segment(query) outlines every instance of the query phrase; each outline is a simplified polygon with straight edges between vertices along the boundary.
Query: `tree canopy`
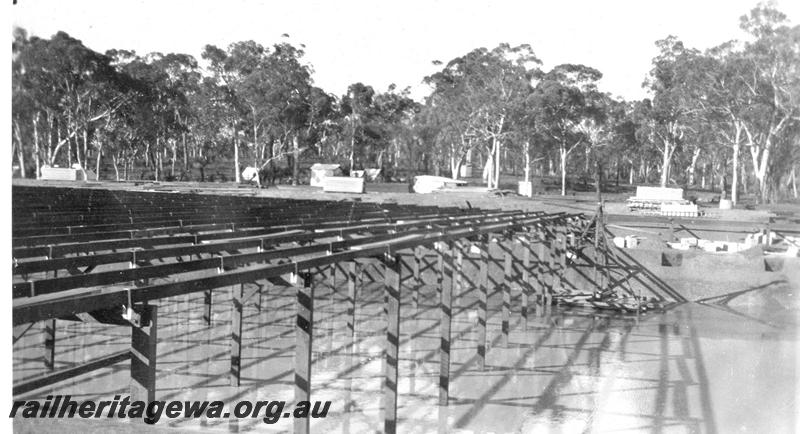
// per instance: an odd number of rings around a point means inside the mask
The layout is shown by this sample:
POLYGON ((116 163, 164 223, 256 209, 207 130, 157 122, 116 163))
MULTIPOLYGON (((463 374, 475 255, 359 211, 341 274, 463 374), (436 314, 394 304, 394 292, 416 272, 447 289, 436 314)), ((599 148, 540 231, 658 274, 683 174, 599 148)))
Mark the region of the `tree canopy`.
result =
POLYGON ((197 168, 203 181, 208 167, 225 167, 226 176, 239 181, 244 168, 251 165, 260 173, 253 182, 286 178, 297 184, 308 161, 337 162, 347 171, 379 167, 386 179, 399 179, 424 172, 459 177, 465 165, 479 167, 489 188, 501 187, 501 173, 555 176, 565 195, 569 181, 582 177, 616 176, 629 182, 729 187, 734 201, 742 188, 771 203, 796 190, 797 167, 800 162, 800 26, 791 26, 783 13, 764 3, 741 17, 740 25, 747 37, 745 41, 724 41, 705 52, 687 46, 674 35, 655 42, 658 52, 642 85, 650 95, 642 100, 624 101, 600 90, 602 72, 585 64, 562 64, 545 71, 532 46, 500 43, 494 48, 476 48, 444 63, 435 61, 438 71, 421 79, 432 91, 423 100, 415 101, 407 90, 392 85, 384 90, 356 81, 340 96, 313 85, 313 67, 305 61, 304 46, 282 41, 266 47, 255 41, 240 41, 223 48, 206 44, 199 60, 182 53, 137 53, 120 48, 100 54, 63 31, 45 39, 14 28, 12 47, 12 152, 21 176, 38 177, 42 165, 78 165, 85 170, 93 163, 98 174, 111 166, 116 180, 138 175, 157 179, 188 179, 197 168))

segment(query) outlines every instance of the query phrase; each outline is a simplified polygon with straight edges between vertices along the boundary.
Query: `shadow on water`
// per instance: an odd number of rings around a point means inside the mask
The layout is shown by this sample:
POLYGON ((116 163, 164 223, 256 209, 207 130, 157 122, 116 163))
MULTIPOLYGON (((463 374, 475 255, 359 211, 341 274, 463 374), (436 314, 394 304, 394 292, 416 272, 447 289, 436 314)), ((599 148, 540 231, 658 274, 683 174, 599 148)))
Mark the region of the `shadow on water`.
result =
MULTIPOLYGON (((400 431, 601 432, 624 430, 660 433, 674 430, 707 433, 730 432, 746 425, 750 431, 770 431, 775 416, 794 421, 795 406, 773 408, 762 416, 759 391, 768 390, 775 400, 792 401, 797 377, 770 379, 793 369, 797 344, 794 328, 769 316, 781 304, 790 313, 798 312, 791 291, 778 283, 696 303, 682 302, 665 311, 633 317, 584 309, 530 305, 538 314, 522 319, 519 294, 511 298, 508 344, 504 346, 501 332, 503 293, 496 274, 490 274, 485 368, 476 363, 478 284, 473 276, 461 275, 458 305, 454 301, 449 407, 438 407, 439 322, 438 291, 434 286, 422 286, 417 309, 412 308, 412 290, 402 289, 400 352, 399 423, 400 431), (744 401, 751 412, 738 411, 744 401), (762 339, 765 333, 780 339, 762 339), (734 390, 727 383, 739 381, 734 390)), ((203 307, 202 294, 161 301, 164 325, 159 344, 157 399, 218 399, 231 403, 241 400, 293 400, 294 292, 287 288, 269 287, 260 310, 251 304, 245 305, 241 386, 229 386, 230 303, 228 290, 215 291, 214 326, 204 326, 198 313, 203 307)), ((378 430, 382 425, 383 344, 386 338, 382 286, 376 283, 364 286, 358 295, 355 332, 348 333, 346 286, 318 288, 315 306, 319 311, 314 329, 312 399, 333 400, 329 418, 314 420, 312 431, 361 432, 378 430)), ((125 345, 127 330, 60 321, 56 360, 59 366, 72 366, 125 345)), ((128 365, 119 364, 20 398, 42 398, 48 394, 71 394, 75 397, 105 399, 127 391, 128 365)), ((41 373, 41 335, 35 327, 20 338, 13 355, 15 377, 41 373)), ((260 431, 266 426, 258 419, 232 421, 180 419, 167 422, 176 429, 260 431)), ((669 289, 642 273, 643 279, 669 297, 669 289)), ((267 427, 274 431, 291 430, 291 420, 267 427)), ((423 273, 435 272, 435 261, 422 261, 423 273)), ((496 269, 504 266, 496 256, 490 266, 496 269)), ((474 259, 465 254, 464 264, 474 259)))

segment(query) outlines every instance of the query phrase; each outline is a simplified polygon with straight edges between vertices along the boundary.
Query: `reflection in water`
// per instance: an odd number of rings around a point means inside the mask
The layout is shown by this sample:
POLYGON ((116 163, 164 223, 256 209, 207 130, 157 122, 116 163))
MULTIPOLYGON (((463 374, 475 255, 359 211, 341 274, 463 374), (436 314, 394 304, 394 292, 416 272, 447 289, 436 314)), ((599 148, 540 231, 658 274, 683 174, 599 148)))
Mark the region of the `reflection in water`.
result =
MULTIPOLYGON (((451 357, 450 406, 438 407, 439 314, 435 287, 423 287, 418 309, 411 308, 411 291, 403 291, 400 351, 399 422, 400 432, 603 432, 631 430, 641 432, 789 432, 794 428, 796 412, 797 297, 788 288, 776 286, 726 299, 681 304, 665 312, 625 318, 586 310, 536 307, 525 323, 519 316, 519 295, 514 293, 508 346, 500 345, 501 293, 490 294, 485 370, 477 364, 477 294, 468 290, 454 310, 451 357)), ((230 405, 241 400, 293 400, 293 291, 268 285, 259 310, 254 302, 245 307, 241 387, 229 387, 229 359, 230 293, 223 289, 214 292, 213 326, 207 327, 202 319, 203 295, 170 299, 158 304, 163 326, 159 331, 158 399, 220 399, 230 405)), ((385 336, 382 287, 372 283, 359 294, 355 334, 348 331, 345 288, 332 295, 328 286, 318 287, 311 399, 334 401, 328 418, 312 420, 312 432, 377 432, 383 427, 382 414, 383 347, 385 336)), ((130 331, 124 328, 58 321, 56 367, 68 367, 126 347, 130 331)), ((83 399, 109 399, 116 394, 126 394, 128 386, 127 364, 123 363, 22 397, 41 398, 48 394, 68 394, 83 399)), ((159 424, 179 430, 262 432, 292 431, 292 419, 282 419, 272 426, 258 418, 235 421, 177 419, 159 424)), ((14 345, 14 380, 43 372, 40 324, 14 345)), ((43 427, 50 421, 19 420, 18 426, 43 427)), ((102 420, 112 429, 117 420, 102 420)))

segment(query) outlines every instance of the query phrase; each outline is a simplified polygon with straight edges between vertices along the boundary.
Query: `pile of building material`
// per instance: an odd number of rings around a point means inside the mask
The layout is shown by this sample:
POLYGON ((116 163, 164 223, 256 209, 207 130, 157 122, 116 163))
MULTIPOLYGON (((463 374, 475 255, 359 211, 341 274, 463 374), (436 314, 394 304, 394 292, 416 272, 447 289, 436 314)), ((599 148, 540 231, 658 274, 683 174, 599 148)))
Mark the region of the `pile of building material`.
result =
POLYGON ((241 172, 242 181, 245 182, 257 181, 259 175, 259 171, 256 167, 248 166, 241 172))
POLYGON ((642 213, 674 217, 697 217, 701 215, 697 205, 683 198, 683 189, 679 188, 650 187, 642 186, 637 186, 636 195, 627 199, 627 205, 630 211, 638 211, 642 213))
POLYGON ((445 177, 424 175, 414 177, 413 191, 417 193, 429 193, 440 190, 453 189, 460 185, 467 185, 466 181, 452 179, 445 177))
POLYGON ((647 297, 610 297, 600 298, 593 294, 562 294, 554 296, 557 304, 572 307, 582 307, 603 310, 609 310, 622 313, 634 314, 657 310, 662 310, 666 307, 655 298, 648 299, 647 297))
POLYGON ((342 172, 339 164, 326 164, 316 163, 310 167, 311 172, 310 185, 317 187, 324 187, 324 181, 326 177, 340 176, 342 172))
POLYGON ((374 182, 377 180, 383 170, 380 168, 374 168, 376 169, 366 169, 365 172, 366 177, 369 181, 374 182))
POLYGON ((681 250, 700 250, 711 253, 735 253, 747 250, 753 247, 750 243, 744 242, 744 243, 725 241, 718 241, 689 237, 687 238, 681 238, 679 242, 670 242, 666 244, 671 248, 681 250))
POLYGON ((350 172, 350 176, 358 178, 364 178, 372 182, 375 182, 381 174, 382 170, 381 168, 373 168, 375 169, 353 170, 350 172))
POLYGON ((639 246, 640 237, 633 235, 623 236, 625 237, 618 236, 613 238, 613 242, 616 247, 621 248, 635 248, 639 246))
POLYGON ((41 179, 46 180, 86 181, 91 179, 96 180, 97 178, 93 171, 88 170, 84 171, 79 164, 74 164, 72 168, 68 168, 52 167, 47 165, 41 166, 41 179))
POLYGON ((327 176, 323 178, 322 188, 324 192, 362 193, 365 193, 365 182, 364 178, 348 177, 327 176))
POLYGON ((698 207, 696 204, 690 203, 665 202, 660 205, 660 215, 674 217, 697 217, 701 215, 698 207))

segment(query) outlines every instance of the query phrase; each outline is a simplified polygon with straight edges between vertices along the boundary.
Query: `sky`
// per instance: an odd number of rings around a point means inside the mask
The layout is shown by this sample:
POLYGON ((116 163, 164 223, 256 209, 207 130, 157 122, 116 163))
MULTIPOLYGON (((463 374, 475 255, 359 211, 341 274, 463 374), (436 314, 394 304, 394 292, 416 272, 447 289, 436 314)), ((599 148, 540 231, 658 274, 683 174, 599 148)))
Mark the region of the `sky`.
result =
MULTIPOLYGON (((432 60, 448 61, 479 47, 493 48, 502 42, 530 44, 547 69, 562 63, 579 63, 599 69, 604 75, 600 89, 630 100, 647 95, 641 85, 657 52, 654 42, 671 34, 679 37, 689 47, 705 49, 731 39, 747 37, 739 28, 739 18, 758 3, 754 0, 682 0, 660 1, 633 0, 421 1, 328 1, 306 0, 257 1, 230 0, 222 1, 145 0, 131 1, 45 0, 20 0, 11 8, 12 26, 19 26, 40 37, 48 37, 62 29, 99 53, 112 48, 132 49, 141 54, 152 52, 184 52, 199 57, 204 45, 213 44, 223 48, 232 42, 251 39, 265 46, 284 41, 306 45, 305 61, 313 66, 315 84, 333 94, 344 94, 349 84, 360 81, 382 92, 393 82, 401 89, 409 85, 415 98, 425 94, 422 78, 437 71, 432 60)), ((775 3, 795 24, 800 16, 800 1, 779 0, 775 3)))

